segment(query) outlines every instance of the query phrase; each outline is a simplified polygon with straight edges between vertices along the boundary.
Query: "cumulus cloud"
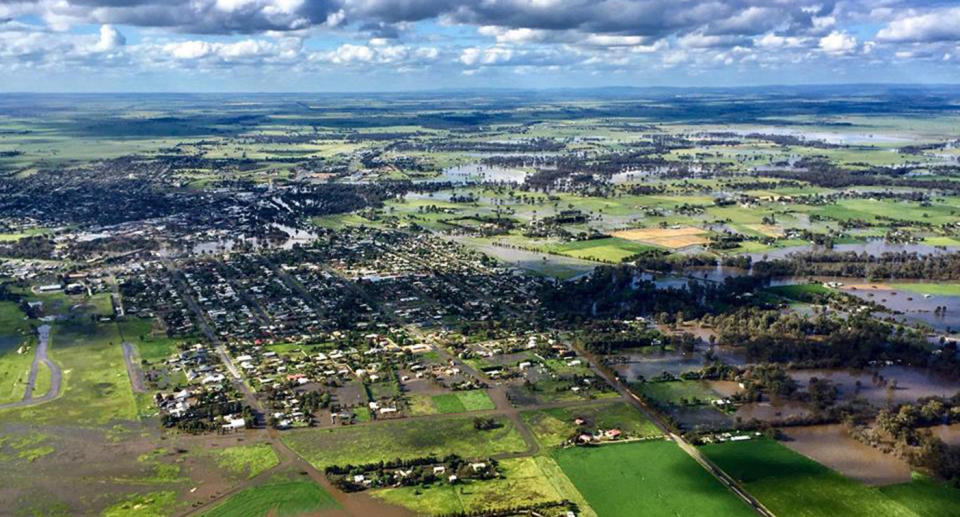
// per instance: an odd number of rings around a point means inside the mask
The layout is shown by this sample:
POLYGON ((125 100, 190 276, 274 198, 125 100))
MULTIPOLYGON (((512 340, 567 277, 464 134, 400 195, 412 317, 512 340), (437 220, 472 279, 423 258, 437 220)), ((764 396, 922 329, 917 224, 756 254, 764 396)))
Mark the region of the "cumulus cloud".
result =
POLYGON ((838 55, 847 54, 853 51, 857 48, 857 39, 851 35, 841 31, 833 31, 828 35, 819 39, 819 49, 829 54, 838 55))
POLYGON ((882 41, 893 42, 923 42, 946 41, 960 41, 960 7, 949 8, 937 10, 924 14, 906 16, 893 20, 877 33, 877 38, 882 41))

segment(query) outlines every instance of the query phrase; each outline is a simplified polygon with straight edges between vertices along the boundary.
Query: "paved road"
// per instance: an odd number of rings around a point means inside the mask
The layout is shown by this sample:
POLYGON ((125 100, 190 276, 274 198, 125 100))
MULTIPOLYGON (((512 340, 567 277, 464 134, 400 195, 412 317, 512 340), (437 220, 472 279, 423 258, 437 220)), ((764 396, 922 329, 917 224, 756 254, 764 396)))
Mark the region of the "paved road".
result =
POLYGON ((136 351, 133 344, 125 341, 122 345, 124 359, 134 393, 146 393, 143 371, 136 362, 136 351))
POLYGON ((48 357, 49 337, 51 327, 47 324, 38 328, 38 341, 33 362, 28 377, 24 396, 21 401, 0 405, 0 409, 8 409, 25 407, 49 401, 59 396, 62 383, 62 369, 48 357), (42 396, 34 397, 34 391, 37 377, 41 362, 48 367, 51 373, 51 385, 49 391, 42 396))

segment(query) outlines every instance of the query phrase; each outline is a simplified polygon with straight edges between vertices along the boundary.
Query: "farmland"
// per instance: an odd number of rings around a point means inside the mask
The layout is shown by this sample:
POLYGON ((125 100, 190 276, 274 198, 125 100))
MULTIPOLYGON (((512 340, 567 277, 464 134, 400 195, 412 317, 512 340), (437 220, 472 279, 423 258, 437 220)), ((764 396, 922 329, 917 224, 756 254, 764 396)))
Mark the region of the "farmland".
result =
POLYGON ((960 171, 955 110, 960 92, 943 86, 921 91, 853 86, 834 89, 501 92, 320 95, 12 96, 0 99, 0 498, 13 515, 428 515, 497 512, 515 515, 749 515, 758 503, 777 516, 952 515, 960 453, 951 433, 960 420, 960 259, 960 171), (703 467, 698 450, 719 468, 703 467))
POLYGON ((752 511, 703 470, 674 444, 666 441, 603 446, 594 448, 564 449, 556 453, 556 461, 589 503, 599 515, 624 515, 642 507, 644 515, 701 515, 705 514, 740 515, 751 515, 752 511))

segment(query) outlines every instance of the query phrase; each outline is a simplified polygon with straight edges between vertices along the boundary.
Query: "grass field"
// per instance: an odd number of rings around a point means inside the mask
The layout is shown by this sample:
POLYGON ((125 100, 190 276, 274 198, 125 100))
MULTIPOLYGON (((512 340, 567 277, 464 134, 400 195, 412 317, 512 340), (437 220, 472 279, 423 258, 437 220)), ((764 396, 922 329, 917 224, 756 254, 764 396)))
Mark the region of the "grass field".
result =
POLYGON ((62 367, 64 376, 61 397, 51 402, 27 408, 0 411, 0 421, 22 421, 43 424, 99 425, 117 421, 128 421, 137 419, 137 408, 123 358, 120 338, 115 323, 100 324, 81 318, 55 323, 51 335, 50 357, 62 367))
POLYGON ((880 491, 889 498, 912 510, 920 516, 943 516, 955 514, 960 507, 960 490, 943 483, 920 476, 916 476, 913 482, 882 487, 880 491))
POLYGON ((539 443, 544 447, 557 447, 573 435, 578 428, 574 421, 577 418, 583 418, 593 429, 605 429, 618 428, 630 437, 641 437, 645 438, 661 436, 660 432, 654 424, 648 420, 638 411, 625 403, 618 402, 609 404, 578 407, 554 408, 521 413, 521 418, 530 427, 539 443))
POLYGON ((699 399, 699 403, 709 403, 709 401, 719 399, 723 397, 700 381, 694 380, 685 380, 681 381, 659 382, 648 382, 631 385, 640 392, 658 401, 676 405, 692 402, 699 399))
POLYGON ((263 443, 252 445, 236 446, 210 451, 215 458, 218 466, 226 471, 232 476, 251 478, 278 465, 280 461, 272 446, 268 444, 263 443))
POLYGON ((889 285, 892 289, 939 296, 960 296, 960 284, 940 283, 890 283, 889 285))
POLYGON ((502 460, 498 467, 504 478, 475 482, 469 481, 456 485, 436 483, 427 488, 413 487, 392 488, 373 491, 372 495, 394 504, 406 507, 421 515, 477 511, 564 500, 576 501, 579 495, 570 483, 556 467, 552 459, 543 456, 502 460))
POLYGON ((748 491, 757 498, 773 513, 782 517, 891 516, 913 516, 917 515, 896 500, 886 496, 880 489, 869 487, 849 479, 830 469, 789 449, 773 440, 762 439, 749 441, 708 445, 700 449, 729 474, 743 483, 748 491))
POLYGON ((487 410, 494 409, 495 405, 484 390, 468 390, 433 396, 432 401, 437 413, 456 413, 468 411, 487 410))
POLYGON ((675 444, 667 441, 649 441, 587 448, 581 447, 557 450, 554 454, 558 464, 598 515, 603 516, 635 515, 672 517, 679 516, 751 516, 753 512, 675 444))
POLYGON ((577 241, 546 246, 546 251, 562 255, 583 259, 617 263, 633 255, 654 249, 655 247, 634 242, 614 237, 581 241, 577 241))
POLYGON ((319 469, 332 465, 360 464, 400 458, 415 458, 435 454, 440 456, 453 453, 466 457, 485 457, 501 453, 525 451, 526 447, 524 440, 507 419, 499 419, 501 427, 487 431, 475 430, 472 417, 451 417, 427 420, 405 420, 385 422, 367 426, 343 427, 322 430, 312 429, 291 431, 283 435, 284 442, 319 469))
POLYGON ((114 505, 108 508, 102 513, 102 517, 122 517, 134 515, 146 517, 164 517, 171 514, 177 505, 176 493, 171 491, 161 491, 144 494, 133 495, 114 505))
POLYGON ((203 517, 261 517, 265 516, 282 517, 310 514, 339 507, 335 500, 321 487, 310 481, 279 480, 273 482, 242 490, 219 505, 203 513, 203 517))
POLYGON ((766 291, 776 295, 794 300, 806 302, 810 301, 817 295, 829 295, 832 290, 820 284, 812 283, 810 284, 799 284, 776 286, 767 288, 766 291))

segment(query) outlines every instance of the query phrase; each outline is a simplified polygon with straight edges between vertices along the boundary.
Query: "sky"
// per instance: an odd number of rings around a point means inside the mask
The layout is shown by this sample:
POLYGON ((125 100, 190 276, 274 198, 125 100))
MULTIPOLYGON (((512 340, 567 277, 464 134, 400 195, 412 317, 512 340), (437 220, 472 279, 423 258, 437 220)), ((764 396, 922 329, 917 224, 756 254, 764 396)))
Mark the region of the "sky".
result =
POLYGON ((228 0, 0 0, 0 92, 251 92, 398 91, 452 88, 533 88, 623 86, 748 86, 770 84, 896 83, 960 83, 960 0, 228 0))

